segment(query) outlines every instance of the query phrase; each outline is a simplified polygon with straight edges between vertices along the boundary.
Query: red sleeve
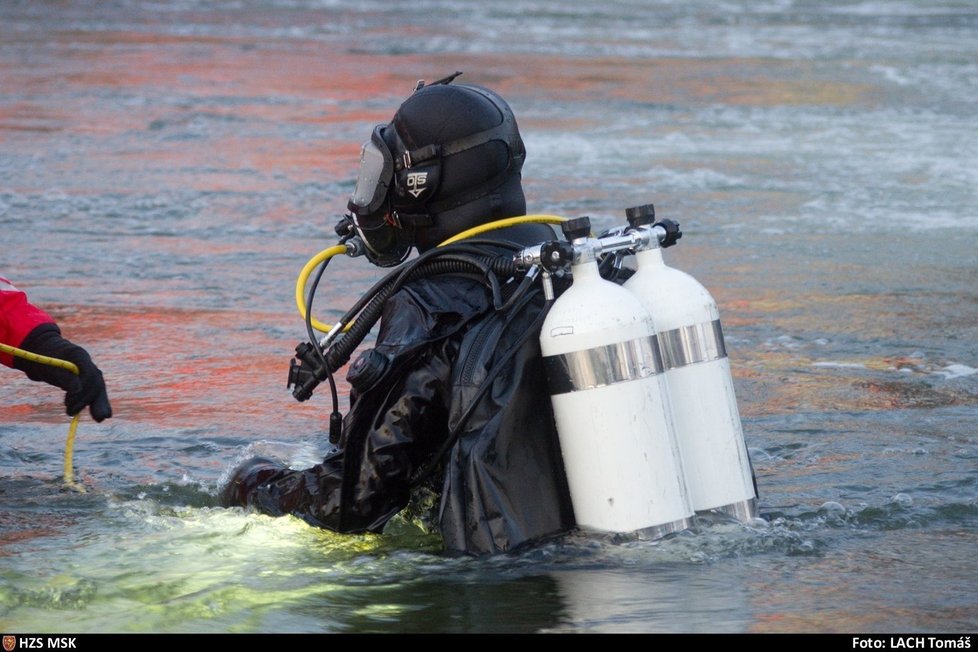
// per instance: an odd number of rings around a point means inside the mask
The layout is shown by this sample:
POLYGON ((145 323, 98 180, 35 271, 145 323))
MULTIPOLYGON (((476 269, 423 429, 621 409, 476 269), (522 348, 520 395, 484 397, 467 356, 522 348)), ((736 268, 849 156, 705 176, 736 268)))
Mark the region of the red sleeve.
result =
MULTIPOLYGON (((46 313, 29 302, 25 294, 12 285, 7 279, 0 277, 0 342, 12 346, 18 347, 27 335, 37 326, 47 323, 54 323, 53 319, 46 313)), ((0 363, 7 366, 12 366, 12 356, 0 351, 0 363)))

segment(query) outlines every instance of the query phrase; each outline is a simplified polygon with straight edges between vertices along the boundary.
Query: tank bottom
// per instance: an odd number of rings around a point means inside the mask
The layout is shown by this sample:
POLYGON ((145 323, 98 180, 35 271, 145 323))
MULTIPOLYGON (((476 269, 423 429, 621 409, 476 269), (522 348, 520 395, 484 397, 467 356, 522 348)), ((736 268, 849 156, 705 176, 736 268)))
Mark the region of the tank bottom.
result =
POLYGON ((635 532, 639 539, 646 540, 653 540, 661 538, 667 535, 682 531, 691 528, 694 522, 692 517, 687 517, 672 522, 640 529, 635 532))
POLYGON ((757 497, 698 512, 698 514, 718 514, 728 516, 743 522, 747 522, 758 517, 757 507, 757 497))

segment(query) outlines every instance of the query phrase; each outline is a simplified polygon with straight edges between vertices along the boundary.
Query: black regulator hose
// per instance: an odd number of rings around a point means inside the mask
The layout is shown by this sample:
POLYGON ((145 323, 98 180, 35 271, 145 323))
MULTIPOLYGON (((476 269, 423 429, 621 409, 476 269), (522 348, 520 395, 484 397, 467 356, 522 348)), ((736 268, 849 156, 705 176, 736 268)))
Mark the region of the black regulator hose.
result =
POLYGON ((316 337, 312 322, 312 308, 316 290, 320 281, 331 258, 328 258, 322 262, 312 283, 306 298, 305 323, 308 337, 313 345, 321 365, 326 369, 326 374, 330 389, 332 409, 329 420, 329 438, 331 442, 339 441, 342 430, 342 416, 339 409, 338 393, 333 375, 326 363, 325 354, 316 337))
POLYGON ((344 365, 381 316, 387 299, 409 282, 430 276, 471 273, 473 268, 486 278, 493 296, 494 307, 498 309, 502 307, 501 292, 498 279, 498 275, 511 276, 516 272, 514 261, 504 258, 478 259, 458 255, 453 252, 446 252, 437 257, 405 271, 391 283, 382 287, 357 316, 350 329, 339 338, 326 352, 326 361, 331 371, 335 371, 344 365))
POLYGON ((323 352, 316 343, 303 342, 296 348, 296 357, 306 365, 305 369, 293 364, 289 377, 289 385, 295 385, 292 396, 300 402, 308 399, 319 384, 349 361, 352 354, 380 318, 386 300, 407 283, 424 277, 445 274, 476 274, 485 280, 493 296, 494 309, 502 310, 513 301, 503 302, 499 278, 517 277, 520 273, 512 256, 489 256, 484 251, 467 243, 430 250, 382 279, 348 311, 341 321, 346 323, 355 318, 348 330, 344 333, 323 352))
MULTIPOLYGON (((339 320, 343 323, 351 323, 370 301, 387 286, 398 281, 401 276, 409 273, 433 258, 437 258, 449 254, 469 253, 472 257, 490 259, 485 250, 471 245, 484 244, 502 245, 515 251, 519 251, 522 247, 513 243, 480 239, 478 240, 468 240, 464 243, 459 243, 433 249, 391 271, 376 283, 365 293, 355 303, 339 320)), ((514 273, 509 273, 507 269, 496 266, 500 261, 494 264, 494 272, 501 276, 515 276, 515 262, 512 266, 514 273)), ((407 280, 413 280, 417 277, 413 277, 407 280)))

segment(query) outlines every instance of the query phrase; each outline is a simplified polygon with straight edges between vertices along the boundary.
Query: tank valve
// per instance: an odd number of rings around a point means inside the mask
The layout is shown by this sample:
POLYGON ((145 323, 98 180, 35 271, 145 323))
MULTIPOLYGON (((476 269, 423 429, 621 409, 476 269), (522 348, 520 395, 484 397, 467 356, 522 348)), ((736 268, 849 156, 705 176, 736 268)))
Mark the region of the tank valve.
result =
POLYGON ((672 246, 683 236, 678 222, 667 219, 656 222, 655 217, 655 209, 652 203, 626 208, 625 213, 627 221, 631 228, 636 229, 643 227, 658 227, 662 229, 657 235, 658 247, 665 248, 672 246))

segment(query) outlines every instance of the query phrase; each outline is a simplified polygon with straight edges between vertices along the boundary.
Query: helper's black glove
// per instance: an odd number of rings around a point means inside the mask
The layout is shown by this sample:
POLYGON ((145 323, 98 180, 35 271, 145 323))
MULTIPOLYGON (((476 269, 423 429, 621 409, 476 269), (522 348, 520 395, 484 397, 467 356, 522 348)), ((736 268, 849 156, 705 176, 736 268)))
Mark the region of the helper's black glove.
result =
POLYGON ((49 323, 38 326, 28 334, 21 344, 19 348, 41 355, 68 361, 76 365, 79 370, 78 376, 67 369, 14 357, 14 367, 21 370, 32 380, 45 382, 65 390, 65 403, 67 415, 73 416, 88 406, 92 417, 97 423, 111 417, 112 413, 102 373, 94 363, 86 350, 63 338, 57 325, 49 323))

